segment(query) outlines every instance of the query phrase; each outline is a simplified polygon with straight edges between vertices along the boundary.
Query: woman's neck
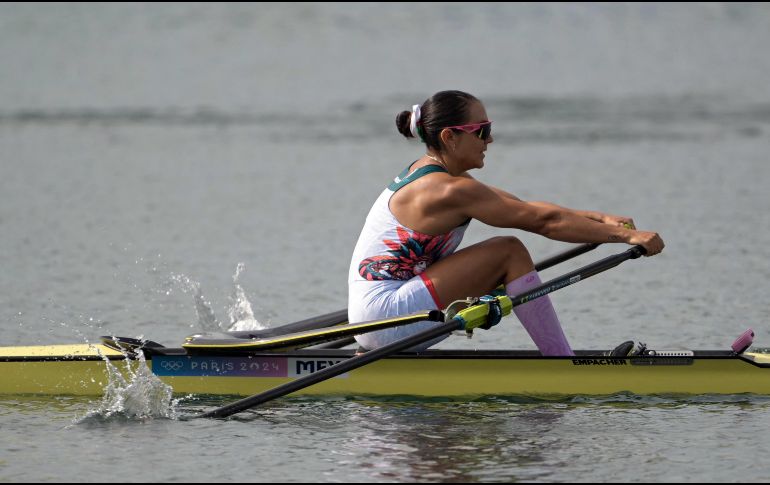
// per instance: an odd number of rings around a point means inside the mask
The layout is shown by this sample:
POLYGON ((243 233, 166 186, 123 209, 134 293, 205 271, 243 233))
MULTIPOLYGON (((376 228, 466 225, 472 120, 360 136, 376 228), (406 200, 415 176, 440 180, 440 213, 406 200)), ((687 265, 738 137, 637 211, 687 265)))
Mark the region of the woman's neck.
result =
POLYGON ((446 160, 446 159, 442 154, 434 152, 428 152, 425 156, 431 160, 435 162, 440 166, 444 168, 450 174, 455 176, 459 174, 458 171, 454 170, 451 161, 446 160))

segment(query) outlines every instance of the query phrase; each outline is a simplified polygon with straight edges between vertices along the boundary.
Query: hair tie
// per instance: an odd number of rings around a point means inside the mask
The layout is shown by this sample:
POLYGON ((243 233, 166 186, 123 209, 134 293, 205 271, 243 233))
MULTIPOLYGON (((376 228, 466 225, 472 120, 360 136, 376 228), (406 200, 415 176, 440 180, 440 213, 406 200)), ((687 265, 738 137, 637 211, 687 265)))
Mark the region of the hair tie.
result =
POLYGON ((416 104, 412 106, 412 111, 410 125, 410 131, 414 138, 420 138, 418 131, 418 123, 420 122, 421 116, 420 105, 416 104))

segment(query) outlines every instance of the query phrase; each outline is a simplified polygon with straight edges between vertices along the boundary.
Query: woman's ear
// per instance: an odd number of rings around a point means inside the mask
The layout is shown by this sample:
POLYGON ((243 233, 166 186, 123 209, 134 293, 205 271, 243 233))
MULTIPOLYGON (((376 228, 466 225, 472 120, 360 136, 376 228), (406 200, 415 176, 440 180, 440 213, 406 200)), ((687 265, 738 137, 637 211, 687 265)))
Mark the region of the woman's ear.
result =
POLYGON ((445 128, 440 132, 439 137, 445 147, 449 148, 450 147, 455 148, 456 140, 455 142, 456 135, 452 129, 445 128))

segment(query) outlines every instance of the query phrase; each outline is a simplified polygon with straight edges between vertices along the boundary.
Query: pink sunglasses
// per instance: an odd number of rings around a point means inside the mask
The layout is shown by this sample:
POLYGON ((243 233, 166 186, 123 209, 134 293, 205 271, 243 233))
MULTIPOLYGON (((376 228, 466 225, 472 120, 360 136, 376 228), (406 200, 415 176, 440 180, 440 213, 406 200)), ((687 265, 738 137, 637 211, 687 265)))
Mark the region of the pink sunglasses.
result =
POLYGON ((478 137, 483 140, 487 140, 491 135, 491 127, 492 121, 487 121, 479 123, 446 127, 450 129, 455 129, 463 131, 467 133, 474 133, 478 132, 478 137))

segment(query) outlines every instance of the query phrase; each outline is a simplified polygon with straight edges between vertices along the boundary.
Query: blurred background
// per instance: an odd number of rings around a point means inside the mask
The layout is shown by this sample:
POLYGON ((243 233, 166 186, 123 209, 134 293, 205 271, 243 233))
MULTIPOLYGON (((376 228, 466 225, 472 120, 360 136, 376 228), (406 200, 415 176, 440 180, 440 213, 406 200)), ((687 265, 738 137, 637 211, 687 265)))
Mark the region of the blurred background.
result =
MULTIPOLYGON (((770 140, 770 8, 766 4, 700 3, 437 4, 405 3, 158 4, 0 3, 0 305, 1 345, 89 340, 105 334, 144 337, 177 346, 186 334, 254 319, 257 325, 277 325, 346 307, 348 260, 371 203, 396 174, 425 151, 423 146, 396 133, 395 115, 442 89, 461 89, 480 97, 495 125, 485 168, 473 176, 524 198, 635 217, 638 228, 660 232, 668 246, 661 256, 628 263, 552 296, 574 347, 607 348, 627 339, 643 340, 655 347, 725 347, 749 325, 767 342, 770 219, 767 187, 770 140)), ((445 341, 441 347, 535 348, 513 319, 503 330, 445 341)), ((472 223, 464 246, 498 234, 517 234, 538 260, 570 246, 525 233, 472 223)), ((625 247, 608 245, 544 275, 554 276, 625 247)))

